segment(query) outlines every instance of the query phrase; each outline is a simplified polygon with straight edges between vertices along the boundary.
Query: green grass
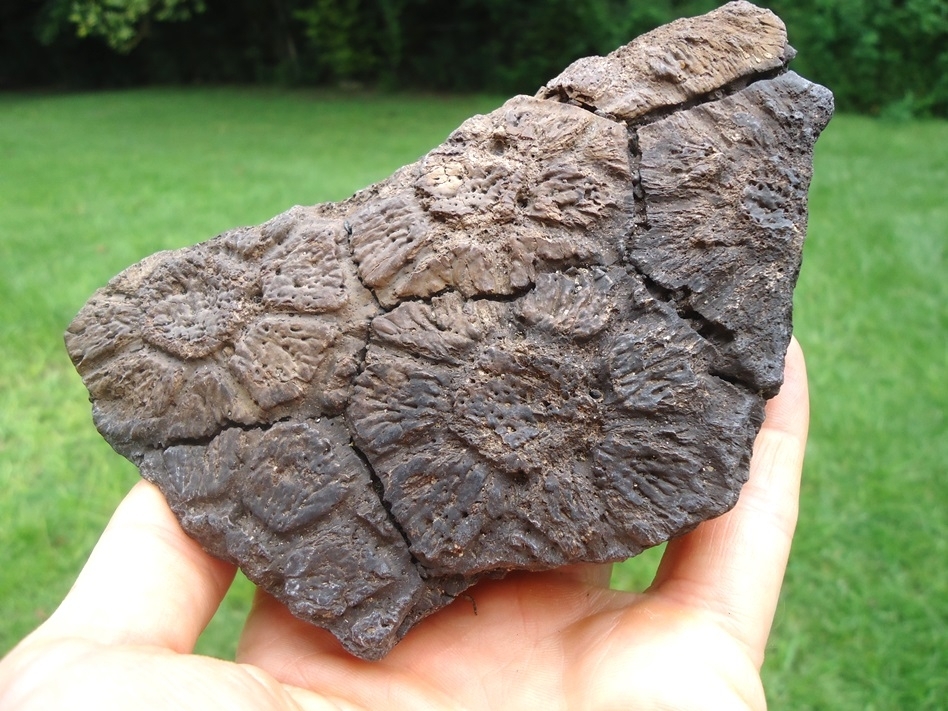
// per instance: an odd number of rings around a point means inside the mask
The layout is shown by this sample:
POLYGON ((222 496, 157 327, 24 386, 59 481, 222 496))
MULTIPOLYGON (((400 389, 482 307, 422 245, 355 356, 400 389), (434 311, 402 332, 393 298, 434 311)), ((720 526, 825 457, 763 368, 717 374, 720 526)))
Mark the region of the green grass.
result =
POLYGON ((835 119, 820 142, 812 193, 809 237, 796 303, 796 329, 808 354, 813 420, 804 482, 801 520, 766 674, 775 708, 942 709, 948 698, 948 434, 944 415, 948 404, 948 272, 944 261, 948 232, 948 122, 888 124, 841 116, 835 119))
MULTIPOLYGON (((395 97, 216 89, 201 91, 155 90, 93 95, 0 96, 0 518, 0 654, 47 616, 67 589, 116 503, 137 478, 134 468, 112 452, 92 428, 86 394, 61 345, 61 332, 88 296, 119 270, 152 252, 200 241, 235 225, 258 223, 290 206, 342 198, 424 153, 468 115, 497 105, 492 98, 395 97)), ((807 352, 812 386, 813 423, 805 475, 800 526, 763 675, 774 709, 935 709, 948 697, 948 471, 948 438, 944 418, 948 390, 948 279, 943 256, 948 233, 948 122, 887 124, 843 115, 834 119, 819 145, 811 202, 810 234, 797 298, 796 331, 807 352)), ((249 604, 252 586, 241 579, 201 642, 201 652, 231 655, 240 620, 249 604)), ((625 587, 645 587, 659 557, 656 551, 618 568, 614 580, 625 587)))

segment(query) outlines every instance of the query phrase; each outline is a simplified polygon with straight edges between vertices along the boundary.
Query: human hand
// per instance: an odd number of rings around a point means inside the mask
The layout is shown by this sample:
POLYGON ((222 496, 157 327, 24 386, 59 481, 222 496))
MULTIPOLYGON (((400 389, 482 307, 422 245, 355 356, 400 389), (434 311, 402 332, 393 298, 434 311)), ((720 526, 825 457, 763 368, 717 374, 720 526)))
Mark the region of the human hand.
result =
POLYGON ((336 709, 764 709, 766 704, 759 674, 796 523, 800 475, 808 421, 806 374, 801 351, 794 340, 788 353, 784 387, 767 406, 767 416, 755 445, 750 477, 734 510, 669 543, 652 587, 643 594, 608 590, 611 566, 579 565, 542 573, 518 573, 470 589, 478 611, 464 597, 423 621, 381 662, 366 662, 347 655, 329 633, 295 619, 274 599, 260 591, 244 627, 235 663, 191 654, 197 638, 216 610, 233 577, 235 568, 211 557, 183 533, 157 489, 144 482, 137 485, 119 507, 70 593, 54 615, 0 662, 0 708, 9 711, 72 708, 315 710, 336 709))

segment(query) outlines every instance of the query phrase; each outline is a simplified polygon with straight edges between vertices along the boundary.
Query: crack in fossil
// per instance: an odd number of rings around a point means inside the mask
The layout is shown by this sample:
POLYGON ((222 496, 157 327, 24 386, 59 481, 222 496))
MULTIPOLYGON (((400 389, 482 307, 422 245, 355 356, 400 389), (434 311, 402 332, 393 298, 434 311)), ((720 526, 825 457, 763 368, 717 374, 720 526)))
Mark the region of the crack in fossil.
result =
POLYGON ((600 109, 591 99, 587 101, 572 95, 570 89, 564 86, 551 87, 547 89, 542 99, 575 106, 607 120, 627 125, 629 128, 649 125, 681 111, 685 111, 698 106, 719 101, 743 90, 755 83, 776 78, 788 71, 792 56, 784 60, 780 66, 766 70, 749 72, 717 87, 680 102, 656 107, 633 119, 625 119, 600 109))
MULTIPOLYGON (((792 53, 780 66, 768 70, 751 72, 685 101, 670 105, 657 107, 632 120, 625 120, 601 110, 593 102, 574 97, 566 86, 557 86, 549 89, 543 99, 576 106, 599 117, 626 125, 629 136, 629 150, 633 189, 634 229, 627 239, 632 242, 651 228, 648 216, 648 197, 642 179, 640 166, 642 155, 639 145, 638 129, 669 117, 676 113, 723 100, 746 89, 756 83, 777 78, 787 72, 792 53)), ((662 285, 629 255, 634 249, 628 248, 622 258, 622 263, 633 269, 656 299, 673 306, 683 322, 716 349, 721 343, 734 340, 733 332, 721 324, 713 321, 689 304, 692 294, 686 289, 680 294, 662 285)), ((752 384, 736 376, 714 370, 710 375, 755 392, 752 384)))
POLYGON ((412 564, 422 577, 426 577, 422 573, 426 570, 425 566, 417 559, 413 552, 411 540, 398 518, 394 513, 390 504, 386 498, 384 484, 370 461, 363 451, 362 451, 350 437, 349 446, 356 455, 362 462, 366 469, 371 480, 373 490, 377 496, 382 507, 386 513, 389 521, 404 541, 406 550, 411 560, 412 564))
MULTIPOLYGON (((657 300, 672 305, 681 320, 716 349, 721 342, 733 340, 733 333, 719 324, 713 322, 698 311, 687 305, 692 295, 687 289, 678 294, 658 282, 629 255, 624 261, 627 266, 632 268, 642 281, 649 293, 657 300)), ((633 172, 633 191, 635 218, 634 227, 638 228, 629 235, 629 240, 633 241, 638 237, 651 229, 648 217, 648 196, 642 181, 640 164, 641 156, 637 126, 628 125, 630 161, 633 172)), ((751 384, 732 376, 713 372, 709 372, 714 376, 753 391, 751 384)), ((627 251, 631 253, 634 249, 631 245, 627 251)))
POLYGON ((773 79, 787 72, 788 68, 786 63, 776 69, 760 72, 755 72, 738 78, 718 88, 677 104, 656 108, 629 122, 630 126, 640 127, 654 123, 681 111, 685 111, 703 105, 720 101, 745 89, 757 82, 773 79))

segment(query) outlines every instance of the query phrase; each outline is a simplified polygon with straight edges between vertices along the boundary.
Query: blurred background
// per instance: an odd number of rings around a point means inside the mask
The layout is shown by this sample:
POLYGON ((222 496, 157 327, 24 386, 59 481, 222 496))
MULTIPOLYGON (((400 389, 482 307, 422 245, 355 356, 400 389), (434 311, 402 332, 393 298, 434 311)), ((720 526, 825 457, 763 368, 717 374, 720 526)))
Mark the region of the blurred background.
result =
MULTIPOLYGON (((0 7, 0 89, 62 88, 94 89, 161 84, 257 84, 287 86, 336 86, 530 94, 579 56, 606 53, 641 33, 679 17, 703 13, 725 3, 703 0, 321 0, 5 0, 0 7)), ((943 0, 772 0, 758 3, 775 11, 788 25, 792 44, 801 52, 795 70, 834 89, 840 110, 900 117, 948 114, 948 4, 943 0)))
MULTIPOLYGON (((724 3, 629 0, 268 0, 5 0, 0 7, 0 655, 55 610, 116 505, 138 476, 93 430, 86 392, 62 348, 62 332, 87 298, 117 272, 155 251, 194 244, 240 224, 256 224, 294 205, 341 199, 425 154, 468 116, 494 109, 511 93, 531 93, 578 56, 604 53, 675 17, 700 13, 724 3)), ((833 89, 839 111, 817 145, 807 246, 795 303, 795 329, 809 360, 813 417, 803 485, 801 519, 763 675, 772 709, 939 709, 948 706, 948 381, 948 271, 948 4, 943 0, 782 0, 762 3, 782 16, 799 55, 791 68, 833 89)), ((231 656, 253 587, 240 578, 199 644, 202 653, 231 656)), ((661 550, 616 567, 614 585, 632 589, 647 587, 661 550)))

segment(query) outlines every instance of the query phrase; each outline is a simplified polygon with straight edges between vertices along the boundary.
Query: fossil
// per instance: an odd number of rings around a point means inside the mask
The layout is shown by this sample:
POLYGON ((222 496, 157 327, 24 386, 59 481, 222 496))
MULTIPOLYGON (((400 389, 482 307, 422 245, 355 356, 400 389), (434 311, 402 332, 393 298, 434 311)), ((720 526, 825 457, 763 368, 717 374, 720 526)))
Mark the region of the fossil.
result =
POLYGON ((470 118, 426 156, 343 202, 293 208, 262 225, 233 230, 190 248, 155 254, 121 273, 93 295, 66 331, 67 348, 91 395, 95 425, 106 439, 161 489, 184 529, 214 555, 235 563, 299 617, 331 631, 349 652, 370 660, 384 656, 415 623, 449 603, 478 580, 517 569, 540 570, 578 561, 618 561, 692 529, 733 506, 742 487, 766 400, 778 391, 791 328, 792 293, 800 266, 814 143, 833 112, 831 92, 786 70, 793 53, 779 18, 746 2, 733 2, 705 16, 672 22, 603 57, 580 59, 532 97, 517 96, 490 114, 470 118))

